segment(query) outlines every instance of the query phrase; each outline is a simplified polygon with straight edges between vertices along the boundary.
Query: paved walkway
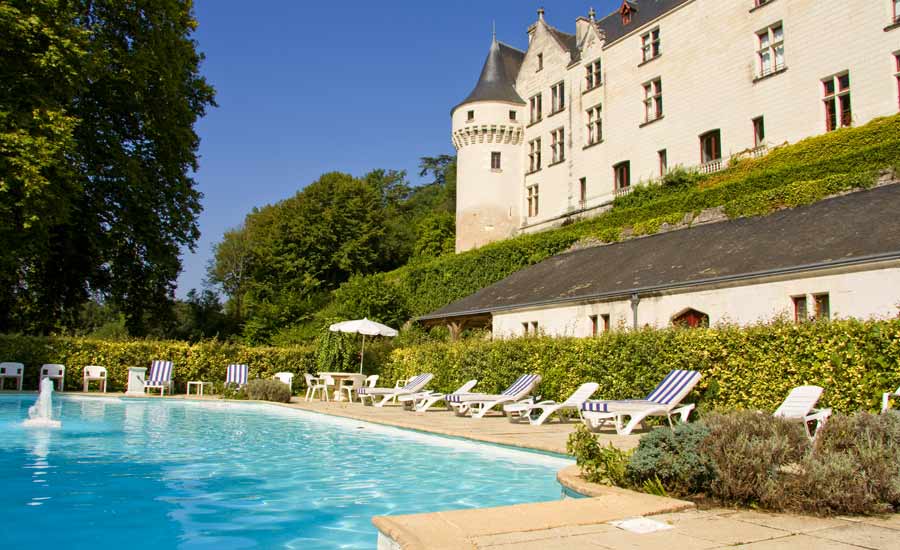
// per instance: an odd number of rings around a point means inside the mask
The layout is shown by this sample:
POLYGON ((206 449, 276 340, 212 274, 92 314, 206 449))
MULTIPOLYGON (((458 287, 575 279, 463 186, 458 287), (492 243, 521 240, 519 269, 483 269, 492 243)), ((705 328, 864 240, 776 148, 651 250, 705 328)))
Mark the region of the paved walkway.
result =
MULTIPOLYGON (((578 423, 574 421, 562 422, 554 419, 540 426, 533 426, 528 423, 513 423, 498 414, 478 419, 459 417, 447 410, 437 409, 421 414, 405 410, 400 405, 388 405, 383 408, 363 405, 359 403, 311 401, 307 402, 295 397, 290 405, 297 408, 399 427, 494 443, 565 454, 568 437, 578 423)), ((599 435, 602 444, 612 443, 619 448, 628 449, 636 447, 641 435, 619 436, 611 429, 599 435)))
POLYGON ((648 534, 635 534, 608 523, 603 523, 475 537, 468 548, 499 550, 543 550, 557 548, 569 550, 625 549, 638 550, 699 550, 729 548, 764 550, 814 549, 819 550, 857 550, 861 549, 892 550, 900 549, 900 515, 881 517, 824 518, 717 509, 702 511, 693 510, 652 516, 648 519, 668 524, 673 528, 648 534))

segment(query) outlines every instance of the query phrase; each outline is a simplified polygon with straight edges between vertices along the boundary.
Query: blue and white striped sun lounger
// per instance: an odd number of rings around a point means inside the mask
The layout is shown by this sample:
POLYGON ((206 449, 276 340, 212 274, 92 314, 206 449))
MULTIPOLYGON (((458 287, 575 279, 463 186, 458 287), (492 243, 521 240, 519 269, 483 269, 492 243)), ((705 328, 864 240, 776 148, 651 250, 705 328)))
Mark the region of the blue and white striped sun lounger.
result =
POLYGON ((424 373, 416 376, 411 379, 403 386, 399 388, 377 388, 361 387, 357 389, 357 395, 364 404, 367 397, 371 403, 378 407, 383 407, 389 400, 405 395, 419 393, 433 378, 433 374, 429 373, 424 373), (375 403, 375 397, 382 397, 381 402, 375 403))
POLYGON ((700 380, 701 375, 698 371, 673 370, 663 380, 644 400, 599 400, 586 401, 581 407, 581 417, 590 430, 599 430, 607 420, 614 420, 617 433, 627 435, 648 416, 666 416, 671 427, 673 423, 672 417, 679 414, 681 422, 686 422, 691 411, 695 408, 694 404, 679 406, 680 402, 687 396, 700 380), (624 427, 623 420, 627 416, 631 418, 624 427))
POLYGON ((516 381, 500 394, 482 394, 478 393, 468 394, 453 394, 446 396, 445 401, 459 417, 471 413, 472 418, 481 418, 495 406, 518 402, 526 398, 541 381, 540 375, 527 374, 519 377, 516 381))
POLYGON ((249 366, 245 364, 231 364, 227 366, 225 385, 234 384, 240 387, 248 383, 249 366))
POLYGON ((154 360, 151 364, 150 372, 144 384, 145 392, 149 389, 159 389, 163 396, 167 387, 171 395, 173 386, 172 377, 173 365, 172 361, 158 360, 154 360))

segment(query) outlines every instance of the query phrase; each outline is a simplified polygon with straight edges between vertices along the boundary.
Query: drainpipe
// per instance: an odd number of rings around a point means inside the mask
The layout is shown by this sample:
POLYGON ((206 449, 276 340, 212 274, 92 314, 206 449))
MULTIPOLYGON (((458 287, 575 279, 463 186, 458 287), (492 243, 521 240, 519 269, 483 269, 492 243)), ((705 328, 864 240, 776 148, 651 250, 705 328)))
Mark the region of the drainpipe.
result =
POLYGON ((640 298, 638 294, 634 293, 631 297, 630 301, 633 314, 633 329, 637 330, 639 328, 638 323, 638 306, 640 302, 640 298))

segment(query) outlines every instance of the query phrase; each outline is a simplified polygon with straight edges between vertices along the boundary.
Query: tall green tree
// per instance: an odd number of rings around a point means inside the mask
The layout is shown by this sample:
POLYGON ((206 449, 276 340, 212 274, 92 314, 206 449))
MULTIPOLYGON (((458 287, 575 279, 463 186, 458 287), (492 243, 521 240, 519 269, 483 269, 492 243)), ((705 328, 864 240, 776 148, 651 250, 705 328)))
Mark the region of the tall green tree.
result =
POLYGON ((90 293, 99 293, 124 314, 129 332, 138 336, 171 320, 174 285, 180 269, 179 252, 184 247, 192 249, 198 237, 196 219, 200 211, 200 195, 190 174, 197 169, 198 138, 192 126, 213 102, 214 92, 198 71, 202 59, 191 36, 196 27, 190 0, 1 0, 0 11, 0 219, 0 331, 19 330, 47 332, 73 322, 90 293))

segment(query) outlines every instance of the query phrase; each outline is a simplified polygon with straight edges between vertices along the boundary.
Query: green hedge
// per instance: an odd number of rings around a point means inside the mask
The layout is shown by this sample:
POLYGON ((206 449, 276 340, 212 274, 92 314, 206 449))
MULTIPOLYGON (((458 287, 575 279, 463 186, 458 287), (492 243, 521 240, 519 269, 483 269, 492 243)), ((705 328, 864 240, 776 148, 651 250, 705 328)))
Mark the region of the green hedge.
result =
POLYGON ((0 335, 0 360, 25 363, 24 389, 37 389, 39 368, 44 363, 58 363, 66 365, 65 390, 80 390, 82 386, 82 370, 85 365, 104 365, 108 371, 108 391, 123 391, 127 386, 127 367, 148 367, 153 359, 173 360, 173 379, 177 391, 184 391, 188 381, 199 380, 214 382, 224 382, 227 364, 240 363, 249 365, 249 379, 270 377, 276 372, 291 372, 295 374, 295 389, 302 380, 303 373, 316 371, 313 348, 295 347, 291 348, 251 347, 211 341, 189 344, 182 342, 145 340, 120 342, 76 338, 0 335))
POLYGON ((601 385, 595 397, 613 399, 644 397, 672 368, 701 370, 703 378, 689 399, 707 410, 720 408, 774 410, 793 386, 815 383, 826 388, 821 404, 846 412, 859 409, 878 410, 882 393, 900 386, 900 319, 873 321, 848 320, 795 324, 782 322, 745 328, 723 327, 712 329, 647 329, 635 332, 611 332, 596 338, 521 338, 495 341, 477 340, 430 344, 394 350, 381 375, 386 384, 424 371, 436 374, 431 389, 451 391, 470 378, 478 379, 477 392, 499 392, 522 373, 538 373, 544 378, 537 392, 547 399, 565 399, 579 384, 593 380, 601 385))
POLYGON ((900 170, 900 119, 899 115, 877 119, 861 127, 844 129, 804 140, 796 144, 777 148, 762 158, 740 160, 724 171, 711 175, 675 174, 662 185, 640 185, 629 195, 616 199, 611 210, 599 216, 559 228, 490 244, 475 250, 408 265, 393 271, 354 279, 345 291, 335 293, 336 310, 354 310, 359 304, 349 303, 365 293, 366 311, 373 316, 394 319, 423 315, 484 288, 519 270, 566 250, 580 240, 611 242, 620 239, 628 229, 635 234, 655 233, 663 223, 674 223, 708 208, 723 207, 729 217, 767 214, 780 208, 809 204, 831 194, 872 185, 880 169, 900 170), (384 301, 390 301, 391 308, 383 308, 384 301))

